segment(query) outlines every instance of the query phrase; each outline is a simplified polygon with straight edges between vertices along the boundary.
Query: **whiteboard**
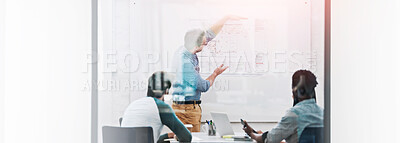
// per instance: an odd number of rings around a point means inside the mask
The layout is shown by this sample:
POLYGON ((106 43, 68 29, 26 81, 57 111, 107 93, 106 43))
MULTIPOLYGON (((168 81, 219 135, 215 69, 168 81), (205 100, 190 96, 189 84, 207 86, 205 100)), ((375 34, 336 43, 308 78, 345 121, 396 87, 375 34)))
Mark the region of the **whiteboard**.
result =
POLYGON ((198 28, 206 30, 215 22, 226 15, 231 14, 247 17, 249 19, 227 22, 220 33, 198 55, 201 75, 206 79, 218 65, 223 64, 229 66, 228 70, 218 77, 213 87, 207 92, 202 94, 202 121, 211 119, 210 112, 227 112, 231 121, 237 121, 241 118, 255 122, 277 122, 292 105, 291 82, 291 76, 297 69, 308 69, 315 73, 318 79, 317 93, 318 105, 323 106, 323 5, 321 1, 299 0, 186 0, 131 0, 130 11, 130 48, 135 49, 142 47, 149 51, 160 51, 160 61, 155 64, 159 66, 148 71, 164 70, 173 72, 172 64, 175 51, 183 44, 185 32, 191 29, 198 28))

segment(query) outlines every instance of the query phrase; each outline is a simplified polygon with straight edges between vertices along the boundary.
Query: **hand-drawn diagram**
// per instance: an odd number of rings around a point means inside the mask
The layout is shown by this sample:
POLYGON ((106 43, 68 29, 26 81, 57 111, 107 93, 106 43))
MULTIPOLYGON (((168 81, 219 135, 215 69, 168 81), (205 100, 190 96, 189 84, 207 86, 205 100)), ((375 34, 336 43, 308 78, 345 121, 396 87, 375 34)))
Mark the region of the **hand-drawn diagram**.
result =
MULTIPOLYGON (((212 72, 213 68, 218 64, 224 64, 230 67, 227 73, 230 74, 250 74, 255 73, 262 70, 257 70, 257 68, 264 67, 264 60, 267 60, 261 56, 265 56, 265 54, 255 52, 265 50, 266 46, 266 37, 265 39, 266 31, 266 24, 265 19, 245 20, 228 21, 224 26, 216 38, 209 42, 200 55, 199 53, 199 58, 201 58, 200 63, 203 73, 212 72)), ((203 27, 209 25, 208 20, 203 20, 195 19, 188 22, 193 25, 199 27, 203 27)))
MULTIPOLYGON (((298 47, 287 47, 287 39, 280 37, 271 36, 273 32, 278 32, 277 30, 272 31, 267 19, 247 19, 245 20, 238 20, 226 22, 222 29, 214 39, 209 42, 198 56, 200 60, 201 73, 212 73, 213 71, 218 65, 223 64, 230 67, 225 73, 232 75, 254 75, 265 74, 270 71, 280 73, 290 71, 291 69, 306 68, 315 68, 316 55, 310 50, 311 53, 307 53, 308 50, 300 51, 299 56, 292 56, 297 54, 296 48, 303 46, 298 44, 298 47), (273 39, 276 41, 268 41, 273 39), (269 44, 269 42, 273 42, 273 44, 269 44), (273 47, 269 47, 269 45, 273 45, 273 47)), ((189 22, 191 24, 198 27, 210 27, 213 21, 207 20, 196 19, 189 22)), ((285 31, 278 31, 284 34, 285 31)))

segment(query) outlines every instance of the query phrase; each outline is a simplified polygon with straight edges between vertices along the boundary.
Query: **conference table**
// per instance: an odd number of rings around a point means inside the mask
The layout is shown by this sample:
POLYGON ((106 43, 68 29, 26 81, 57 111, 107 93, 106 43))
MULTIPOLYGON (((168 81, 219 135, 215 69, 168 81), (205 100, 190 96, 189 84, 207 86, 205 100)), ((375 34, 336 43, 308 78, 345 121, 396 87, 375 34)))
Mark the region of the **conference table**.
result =
MULTIPOLYGON (((227 139, 217 135, 218 136, 208 136, 208 134, 204 132, 195 132, 197 133, 192 133, 192 143, 251 143, 255 142, 254 140, 250 141, 235 141, 231 138, 227 138, 227 139)), ((174 140, 170 140, 170 143, 179 143, 179 141, 174 140)), ((242 133, 234 133, 237 135, 245 135, 242 133)))

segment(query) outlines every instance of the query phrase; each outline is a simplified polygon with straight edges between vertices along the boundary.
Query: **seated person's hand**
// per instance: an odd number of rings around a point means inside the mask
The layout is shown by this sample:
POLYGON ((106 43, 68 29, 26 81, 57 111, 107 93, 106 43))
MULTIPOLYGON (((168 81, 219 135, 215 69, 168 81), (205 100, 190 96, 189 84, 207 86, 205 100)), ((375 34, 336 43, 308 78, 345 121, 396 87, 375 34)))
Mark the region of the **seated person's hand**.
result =
POLYGON ((175 134, 173 133, 168 133, 168 138, 174 138, 175 136, 175 134))
POLYGON ((248 125, 247 121, 244 120, 245 127, 242 129, 249 135, 253 133, 253 128, 248 125))

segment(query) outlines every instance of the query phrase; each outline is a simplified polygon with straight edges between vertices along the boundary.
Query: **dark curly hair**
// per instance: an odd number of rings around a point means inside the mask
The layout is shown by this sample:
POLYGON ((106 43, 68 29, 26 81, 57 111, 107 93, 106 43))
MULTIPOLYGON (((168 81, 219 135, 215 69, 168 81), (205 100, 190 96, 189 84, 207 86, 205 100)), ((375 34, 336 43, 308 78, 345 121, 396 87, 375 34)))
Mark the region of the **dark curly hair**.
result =
MULTIPOLYGON (((315 87, 317 86, 318 82, 316 81, 316 77, 311 71, 305 70, 299 70, 295 72, 292 77, 292 89, 296 87, 300 81, 300 77, 303 76, 304 76, 305 81, 305 85, 304 87, 306 98, 304 99, 312 98, 316 98, 315 91, 315 87)), ((296 94, 295 92, 294 94, 296 94)))

